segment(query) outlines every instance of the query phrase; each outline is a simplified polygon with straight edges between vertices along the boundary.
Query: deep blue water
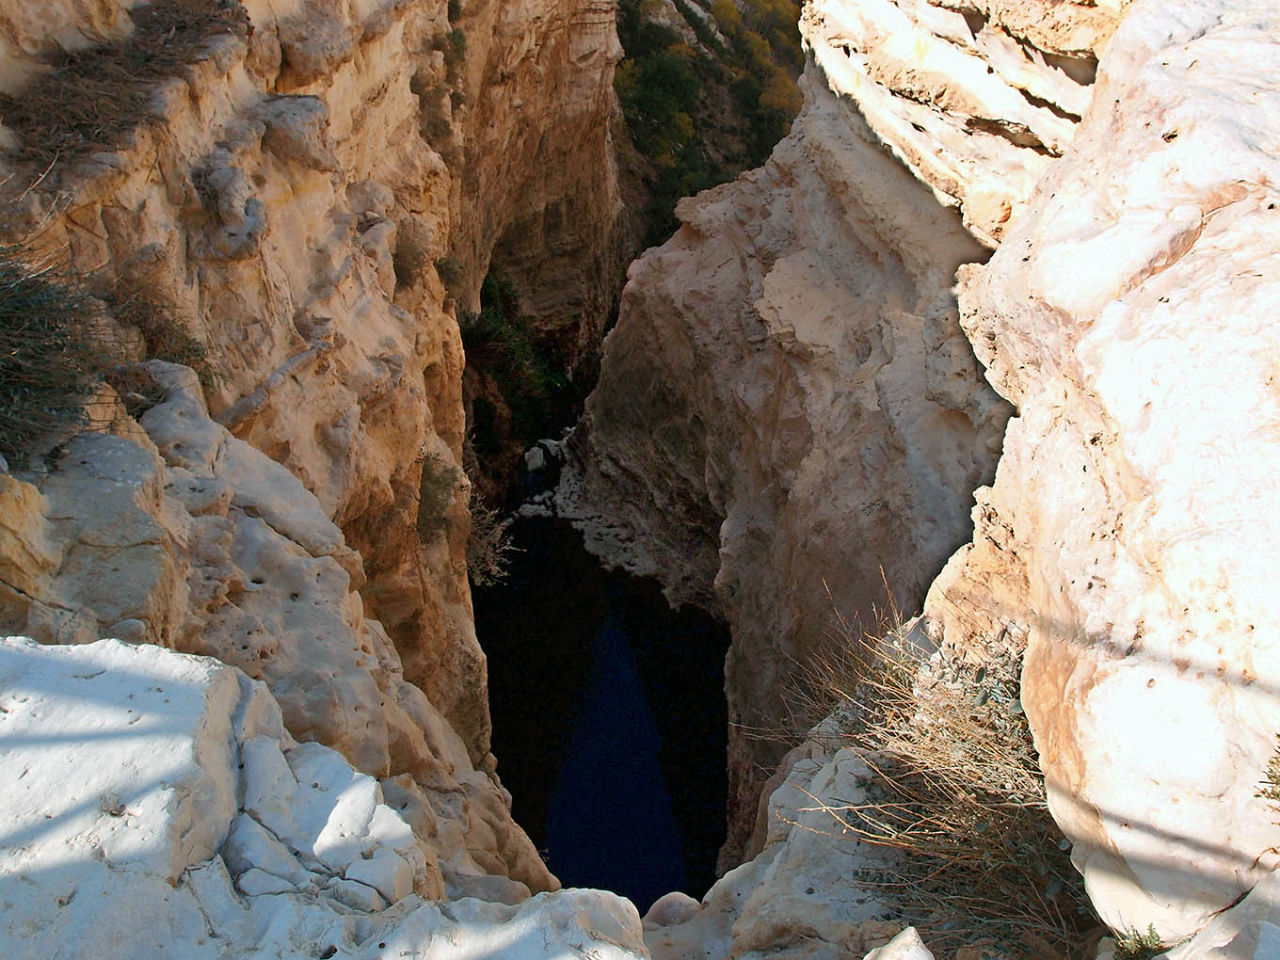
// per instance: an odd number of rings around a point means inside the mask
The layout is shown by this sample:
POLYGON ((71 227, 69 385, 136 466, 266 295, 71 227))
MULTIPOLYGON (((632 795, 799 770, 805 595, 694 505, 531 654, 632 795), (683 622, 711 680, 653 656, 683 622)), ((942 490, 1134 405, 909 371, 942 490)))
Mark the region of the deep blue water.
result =
POLYGON ((488 656, 494 751, 504 785, 513 793, 515 814, 564 885, 602 887, 631 898, 643 913, 655 898, 677 888, 699 898, 714 880, 715 855, 724 838, 726 718, 722 669, 729 636, 713 619, 695 610, 671 611, 655 583, 604 571, 585 550, 577 533, 561 521, 524 518, 512 528, 519 552, 505 585, 474 591, 477 631, 488 656))

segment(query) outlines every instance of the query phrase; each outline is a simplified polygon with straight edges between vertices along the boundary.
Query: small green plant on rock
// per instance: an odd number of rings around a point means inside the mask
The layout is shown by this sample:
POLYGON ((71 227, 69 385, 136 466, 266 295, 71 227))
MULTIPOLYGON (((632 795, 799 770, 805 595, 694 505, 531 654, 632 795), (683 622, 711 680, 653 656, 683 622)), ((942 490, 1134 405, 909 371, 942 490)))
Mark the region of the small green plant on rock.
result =
POLYGON ((1270 759, 1266 768, 1266 774, 1262 782, 1261 788, 1257 791, 1256 796, 1269 800, 1275 805, 1280 806, 1280 735, 1277 735, 1277 746, 1270 759))
POLYGON ((1146 933, 1139 933, 1135 928, 1117 938, 1114 954, 1115 960, 1150 960, 1168 949, 1153 925, 1149 925, 1146 933))

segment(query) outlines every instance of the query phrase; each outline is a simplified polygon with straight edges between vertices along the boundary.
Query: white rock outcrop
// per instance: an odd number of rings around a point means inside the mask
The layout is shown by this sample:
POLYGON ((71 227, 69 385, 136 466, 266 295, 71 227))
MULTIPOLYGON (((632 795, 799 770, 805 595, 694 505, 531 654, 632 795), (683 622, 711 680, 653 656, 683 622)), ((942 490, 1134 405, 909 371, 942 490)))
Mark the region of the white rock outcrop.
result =
POLYGON ((1162 955, 1169 960, 1266 960, 1280 955, 1280 876, 1274 873, 1261 880, 1244 899, 1218 916, 1189 941, 1162 955))
POLYGON ((1026 202, 1037 181, 1073 140, 1075 126, 1089 104, 1097 58, 1109 40, 1124 2, 1083 3, 1048 0, 819 0, 806 6, 801 31, 832 89, 853 98, 870 129, 917 178, 931 187, 941 204, 960 208, 967 228, 983 243, 995 247, 1026 202))
POLYGON ((574 890, 542 895, 515 906, 471 901, 427 903, 413 891, 424 884, 428 857, 408 823, 385 803, 378 781, 354 770, 337 752, 317 744, 299 744, 284 731, 281 712, 264 685, 217 661, 109 639, 78 646, 42 646, 22 637, 0 640, 0 950, 14 960, 62 956, 114 958, 245 958, 297 956, 372 958, 503 956, 517 959, 587 957, 609 960, 644 957, 640 920, 631 903, 608 893, 574 890))
POLYGON ((134 385, 148 395, 137 421, 105 402, 100 412, 110 432, 85 432, 71 439, 43 482, 33 483, 0 473, 0 579, 17 597, 4 607, 4 628, 52 643, 90 642, 111 635, 217 658, 268 684, 294 737, 331 746, 362 772, 393 784, 398 803, 415 809, 415 826, 431 851, 432 894, 492 874, 511 882, 514 893, 556 886, 524 832, 510 820, 509 800, 491 775, 474 769, 465 745, 421 690, 405 679, 397 651, 379 622, 366 616, 358 589, 364 581, 363 564, 317 501, 290 472, 210 419, 196 375, 187 368, 154 361, 137 370, 134 385))
POLYGON ((1022 695, 1047 779, 1050 803, 1101 917, 1116 931, 1155 929, 1167 943, 1192 935, 1275 868, 1280 829, 1276 807, 1258 795, 1280 731, 1280 599, 1274 575, 1280 564, 1280 449, 1275 361, 1280 332, 1269 320, 1280 306, 1280 82, 1280 13, 1272 2, 1133 3, 1102 59, 1095 97, 1068 153, 1051 168, 988 265, 961 270, 961 317, 994 386, 1019 409, 1010 424, 994 487, 979 492, 975 535, 934 585, 926 610, 934 627, 955 643, 985 642, 1011 629, 1029 636, 1022 695))
POLYGON ((889 943, 903 929, 880 882, 893 873, 893 852, 862 843, 844 821, 850 807, 864 802, 873 777, 865 762, 842 741, 834 721, 820 724, 803 744, 789 752, 773 781, 763 818, 766 844, 757 856, 727 872, 699 903, 679 894, 656 901, 644 919, 644 939, 655 960, 831 960, 859 956, 889 943))

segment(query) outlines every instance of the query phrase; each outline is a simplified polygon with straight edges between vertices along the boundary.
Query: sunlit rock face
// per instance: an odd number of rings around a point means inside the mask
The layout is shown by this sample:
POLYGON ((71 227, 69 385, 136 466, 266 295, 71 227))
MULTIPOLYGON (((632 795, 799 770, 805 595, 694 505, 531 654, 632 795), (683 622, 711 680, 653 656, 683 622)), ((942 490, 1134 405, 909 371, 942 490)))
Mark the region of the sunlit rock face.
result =
POLYGON ((1277 13, 1272 3, 1134 3, 1102 60, 1095 98, 1067 155, 1050 169, 989 265, 962 270, 960 314, 993 385, 1019 409, 1007 433, 995 485, 979 494, 974 542, 954 557, 930 595, 927 613, 951 639, 981 640, 1010 629, 1029 635, 1022 694, 1045 769, 1053 813, 1074 844, 1074 856, 1101 916, 1116 929, 1155 929, 1169 943, 1193 933, 1273 867, 1280 834, 1275 806, 1257 796, 1280 729, 1280 598, 1274 576, 1280 562, 1276 358, 1280 335, 1270 318, 1280 303, 1280 196, 1277 13))
POLYGON ((0 639, 0 760, 7 775, 0 781, 0 947, 16 960, 49 956, 239 958, 302 956, 355 958, 503 956, 526 959, 574 956, 616 960, 645 956, 639 917, 631 903, 606 892, 574 890, 541 895, 518 904, 477 900, 438 904, 442 877, 426 838, 412 826, 413 814, 397 811, 392 790, 352 768, 337 752, 315 743, 298 743, 285 731, 279 707, 263 685, 216 660, 108 639, 77 646, 39 645, 26 638, 0 639))
POLYGON ((136 386, 160 401, 134 419, 104 403, 98 415, 109 429, 74 437, 41 483, 0 474, 0 580, 19 598, 5 604, 5 625, 47 643, 87 643, 106 635, 216 658, 267 684, 292 736, 331 747, 366 776, 380 779, 407 810, 435 872, 433 895, 470 891, 480 878, 509 900, 558 886, 523 831, 511 821, 508 798, 489 775, 473 767, 465 744, 423 692, 406 679, 400 657, 380 622, 367 616, 358 589, 366 582, 361 559, 298 478, 209 418, 195 374, 185 367, 153 362, 136 386))
MULTIPOLYGON (((206 348, 208 405, 219 423, 293 472, 364 559, 369 581, 360 593, 401 652, 407 678, 425 691, 462 737, 475 763, 485 763, 489 734, 483 654, 475 640, 465 570, 467 485, 460 467, 465 428, 461 390, 463 355, 454 312, 469 303, 496 247, 531 292, 530 312, 581 318, 565 336, 573 343, 599 335, 618 268, 614 237, 619 211, 611 138, 613 68, 619 54, 609 2, 464 3, 451 24, 444 0, 358 3, 248 0, 228 28, 193 46, 189 62, 158 84, 144 120, 119 147, 64 155, 48 169, 0 158, 7 171, 4 237, 153 302, 206 348), (447 258, 452 289, 447 293, 435 268, 447 258)), ((9 51, 0 78, 18 96, 40 84, 36 55, 78 31, 80 47, 130 34, 129 3, 62 1, 0 6, 9 51)), ((26 149, 23 129, 5 129, 5 139, 26 149)), ((224 9, 211 0, 185 0, 194 8, 224 9)))
POLYGON ((933 190, 940 203, 961 209, 966 228, 985 245, 995 246, 1025 204, 1036 182, 1071 143, 1076 124, 1089 104, 1097 57, 1106 45, 1126 0, 1087 4, 1049 0, 871 0, 854 3, 829 0, 807 6, 803 28, 814 56, 836 90, 851 97, 874 133, 915 176, 933 190))

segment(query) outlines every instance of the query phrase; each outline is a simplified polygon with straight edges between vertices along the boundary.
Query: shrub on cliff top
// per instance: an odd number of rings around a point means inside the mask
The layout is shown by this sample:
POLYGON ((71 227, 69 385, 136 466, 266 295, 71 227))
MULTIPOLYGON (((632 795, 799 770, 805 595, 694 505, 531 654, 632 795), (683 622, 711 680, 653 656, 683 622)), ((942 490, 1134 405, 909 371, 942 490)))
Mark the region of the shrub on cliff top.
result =
POLYGON ((249 17, 239 3, 227 4, 217 0, 165 0, 137 7, 130 14, 135 30, 125 39, 77 51, 57 50, 44 58, 51 69, 18 95, 0 95, 0 109, 6 125, 16 132, 22 144, 16 154, 22 159, 45 162, 118 146, 127 133, 148 118, 152 84, 166 77, 178 75, 190 64, 212 55, 206 41, 218 34, 248 35, 249 17))

